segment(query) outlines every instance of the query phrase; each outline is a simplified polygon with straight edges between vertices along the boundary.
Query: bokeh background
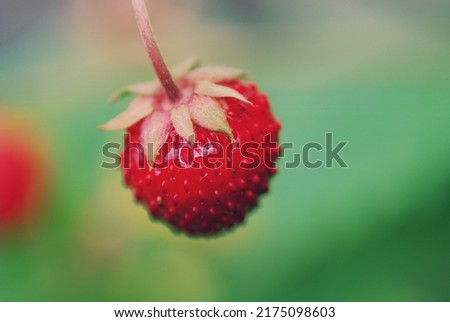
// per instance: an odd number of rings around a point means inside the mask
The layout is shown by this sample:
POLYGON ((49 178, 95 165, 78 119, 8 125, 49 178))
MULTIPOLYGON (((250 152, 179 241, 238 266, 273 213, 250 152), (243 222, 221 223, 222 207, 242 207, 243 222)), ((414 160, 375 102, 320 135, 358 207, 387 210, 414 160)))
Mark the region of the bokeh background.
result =
MULTIPOLYGON (((28 191, 20 222, 0 229, 0 301, 423 301, 450 301, 450 2, 446 0, 421 1, 417 0, 151 0, 147 2, 161 46, 169 66, 191 56, 201 57, 205 64, 224 64, 248 69, 263 91, 269 93, 274 112, 283 124, 282 141, 294 143, 294 150, 287 150, 269 192, 243 226, 217 239, 194 239, 172 233, 165 225, 149 221, 146 210, 134 203, 131 192, 123 186, 120 171, 101 169, 103 143, 120 140, 121 133, 101 133, 95 128, 124 108, 126 101, 110 107, 105 99, 124 84, 150 79, 154 75, 139 38, 129 1, 115 0, 2 0, 0 6, 0 123, 3 142, 13 142, 25 160, 28 152, 33 173, 14 185, 38 186, 28 191), (336 141, 350 141, 342 155, 351 168, 285 169, 284 164, 309 141, 324 142, 326 132, 333 132, 336 141)), ((3 176, 2 200, 19 199, 3 176)), ((9 170, 7 159, 0 159, 3 173, 19 173, 22 168, 9 170)))

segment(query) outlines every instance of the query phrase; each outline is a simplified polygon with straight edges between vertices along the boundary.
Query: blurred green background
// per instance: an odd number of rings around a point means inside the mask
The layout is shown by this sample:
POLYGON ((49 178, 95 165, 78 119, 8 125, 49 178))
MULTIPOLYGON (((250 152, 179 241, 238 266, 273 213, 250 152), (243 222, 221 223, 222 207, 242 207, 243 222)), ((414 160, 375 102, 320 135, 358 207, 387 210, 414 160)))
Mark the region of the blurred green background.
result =
POLYGON ((290 0, 147 0, 160 45, 170 66, 195 54, 206 64, 224 64, 247 69, 263 91, 269 94, 275 115, 283 122, 282 142, 294 142, 294 150, 288 150, 280 161, 280 172, 271 183, 271 190, 243 226, 217 239, 194 239, 174 234, 163 225, 149 221, 145 210, 133 202, 132 193, 123 186, 121 172, 101 169, 103 143, 120 140, 121 133, 101 133, 95 128, 125 107, 125 102, 110 107, 105 98, 122 85, 153 78, 153 72, 140 41, 129 1, 85 0, 59 1, 5 0, 0 3, 0 107, 4 113, 20 113, 32 122, 30 145, 42 140, 47 165, 42 167, 47 191, 32 226, 0 237, 0 301, 450 301, 450 2, 445 0, 422 1, 290 0), (351 168, 285 169, 284 164, 309 141, 324 142, 326 132, 333 132, 336 141, 350 141, 341 154, 351 168))

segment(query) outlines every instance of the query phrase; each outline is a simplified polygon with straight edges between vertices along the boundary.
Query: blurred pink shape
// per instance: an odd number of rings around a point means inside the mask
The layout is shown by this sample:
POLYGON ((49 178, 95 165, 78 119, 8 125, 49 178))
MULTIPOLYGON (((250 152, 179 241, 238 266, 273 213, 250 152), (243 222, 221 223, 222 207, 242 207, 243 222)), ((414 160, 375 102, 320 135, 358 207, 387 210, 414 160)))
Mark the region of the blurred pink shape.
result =
POLYGON ((36 133, 32 131, 26 121, 10 113, 2 112, 0 120, 0 232, 17 229, 34 221, 38 209, 42 204, 45 189, 46 168, 43 161, 44 157, 39 145, 41 140, 36 133))

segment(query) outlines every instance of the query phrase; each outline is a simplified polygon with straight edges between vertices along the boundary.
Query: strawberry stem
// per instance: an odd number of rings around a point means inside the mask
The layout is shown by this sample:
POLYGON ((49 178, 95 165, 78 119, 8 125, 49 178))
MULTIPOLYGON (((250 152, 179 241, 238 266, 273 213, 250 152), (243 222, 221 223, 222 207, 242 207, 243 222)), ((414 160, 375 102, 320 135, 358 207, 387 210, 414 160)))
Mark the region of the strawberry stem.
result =
POLYGON ((170 100, 177 101, 181 95, 179 89, 175 83, 164 61, 154 36, 147 9, 145 4, 145 0, 132 0, 133 8, 139 31, 147 52, 152 62, 154 69, 170 100))

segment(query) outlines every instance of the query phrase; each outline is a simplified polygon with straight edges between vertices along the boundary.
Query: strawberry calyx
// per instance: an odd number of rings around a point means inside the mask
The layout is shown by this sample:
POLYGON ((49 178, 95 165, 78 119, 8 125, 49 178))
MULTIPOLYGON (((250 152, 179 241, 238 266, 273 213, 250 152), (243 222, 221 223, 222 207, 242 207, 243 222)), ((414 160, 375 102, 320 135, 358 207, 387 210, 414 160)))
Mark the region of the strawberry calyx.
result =
POLYGON ((195 142, 194 124, 211 131, 226 134, 232 142, 233 135, 226 116, 227 104, 222 98, 234 98, 245 104, 252 105, 242 94, 231 88, 218 84, 222 82, 240 79, 246 76, 246 72, 240 69, 220 66, 210 66, 200 67, 199 60, 191 58, 175 66, 171 71, 174 80, 180 91, 180 96, 176 101, 172 101, 167 94, 158 78, 150 82, 132 84, 124 87, 111 96, 109 102, 114 102, 129 95, 136 95, 129 105, 127 109, 99 128, 106 131, 123 130, 144 119, 142 135, 142 141, 144 148, 151 146, 153 150, 146 152, 150 164, 152 164, 160 147, 166 140, 172 126, 179 135, 191 143, 195 142))
POLYGON ((157 78, 150 82, 139 83, 126 86, 114 94, 108 101, 114 102, 121 98, 130 94, 136 95, 126 110, 99 128, 103 130, 119 130, 126 129, 143 119, 141 140, 150 165, 152 165, 160 148, 167 138, 172 128, 182 137, 191 143, 195 142, 194 124, 211 131, 224 133, 233 141, 233 135, 225 113, 227 107, 225 102, 220 98, 233 98, 241 101, 246 104, 252 104, 244 96, 234 89, 218 84, 218 83, 243 78, 247 74, 240 69, 225 67, 200 67, 199 61, 194 58, 189 59, 178 65, 169 71, 165 63, 154 36, 146 6, 144 0, 131 0, 133 7, 139 31, 146 50, 155 70, 157 78), (151 145, 151 151, 148 150, 151 145))

